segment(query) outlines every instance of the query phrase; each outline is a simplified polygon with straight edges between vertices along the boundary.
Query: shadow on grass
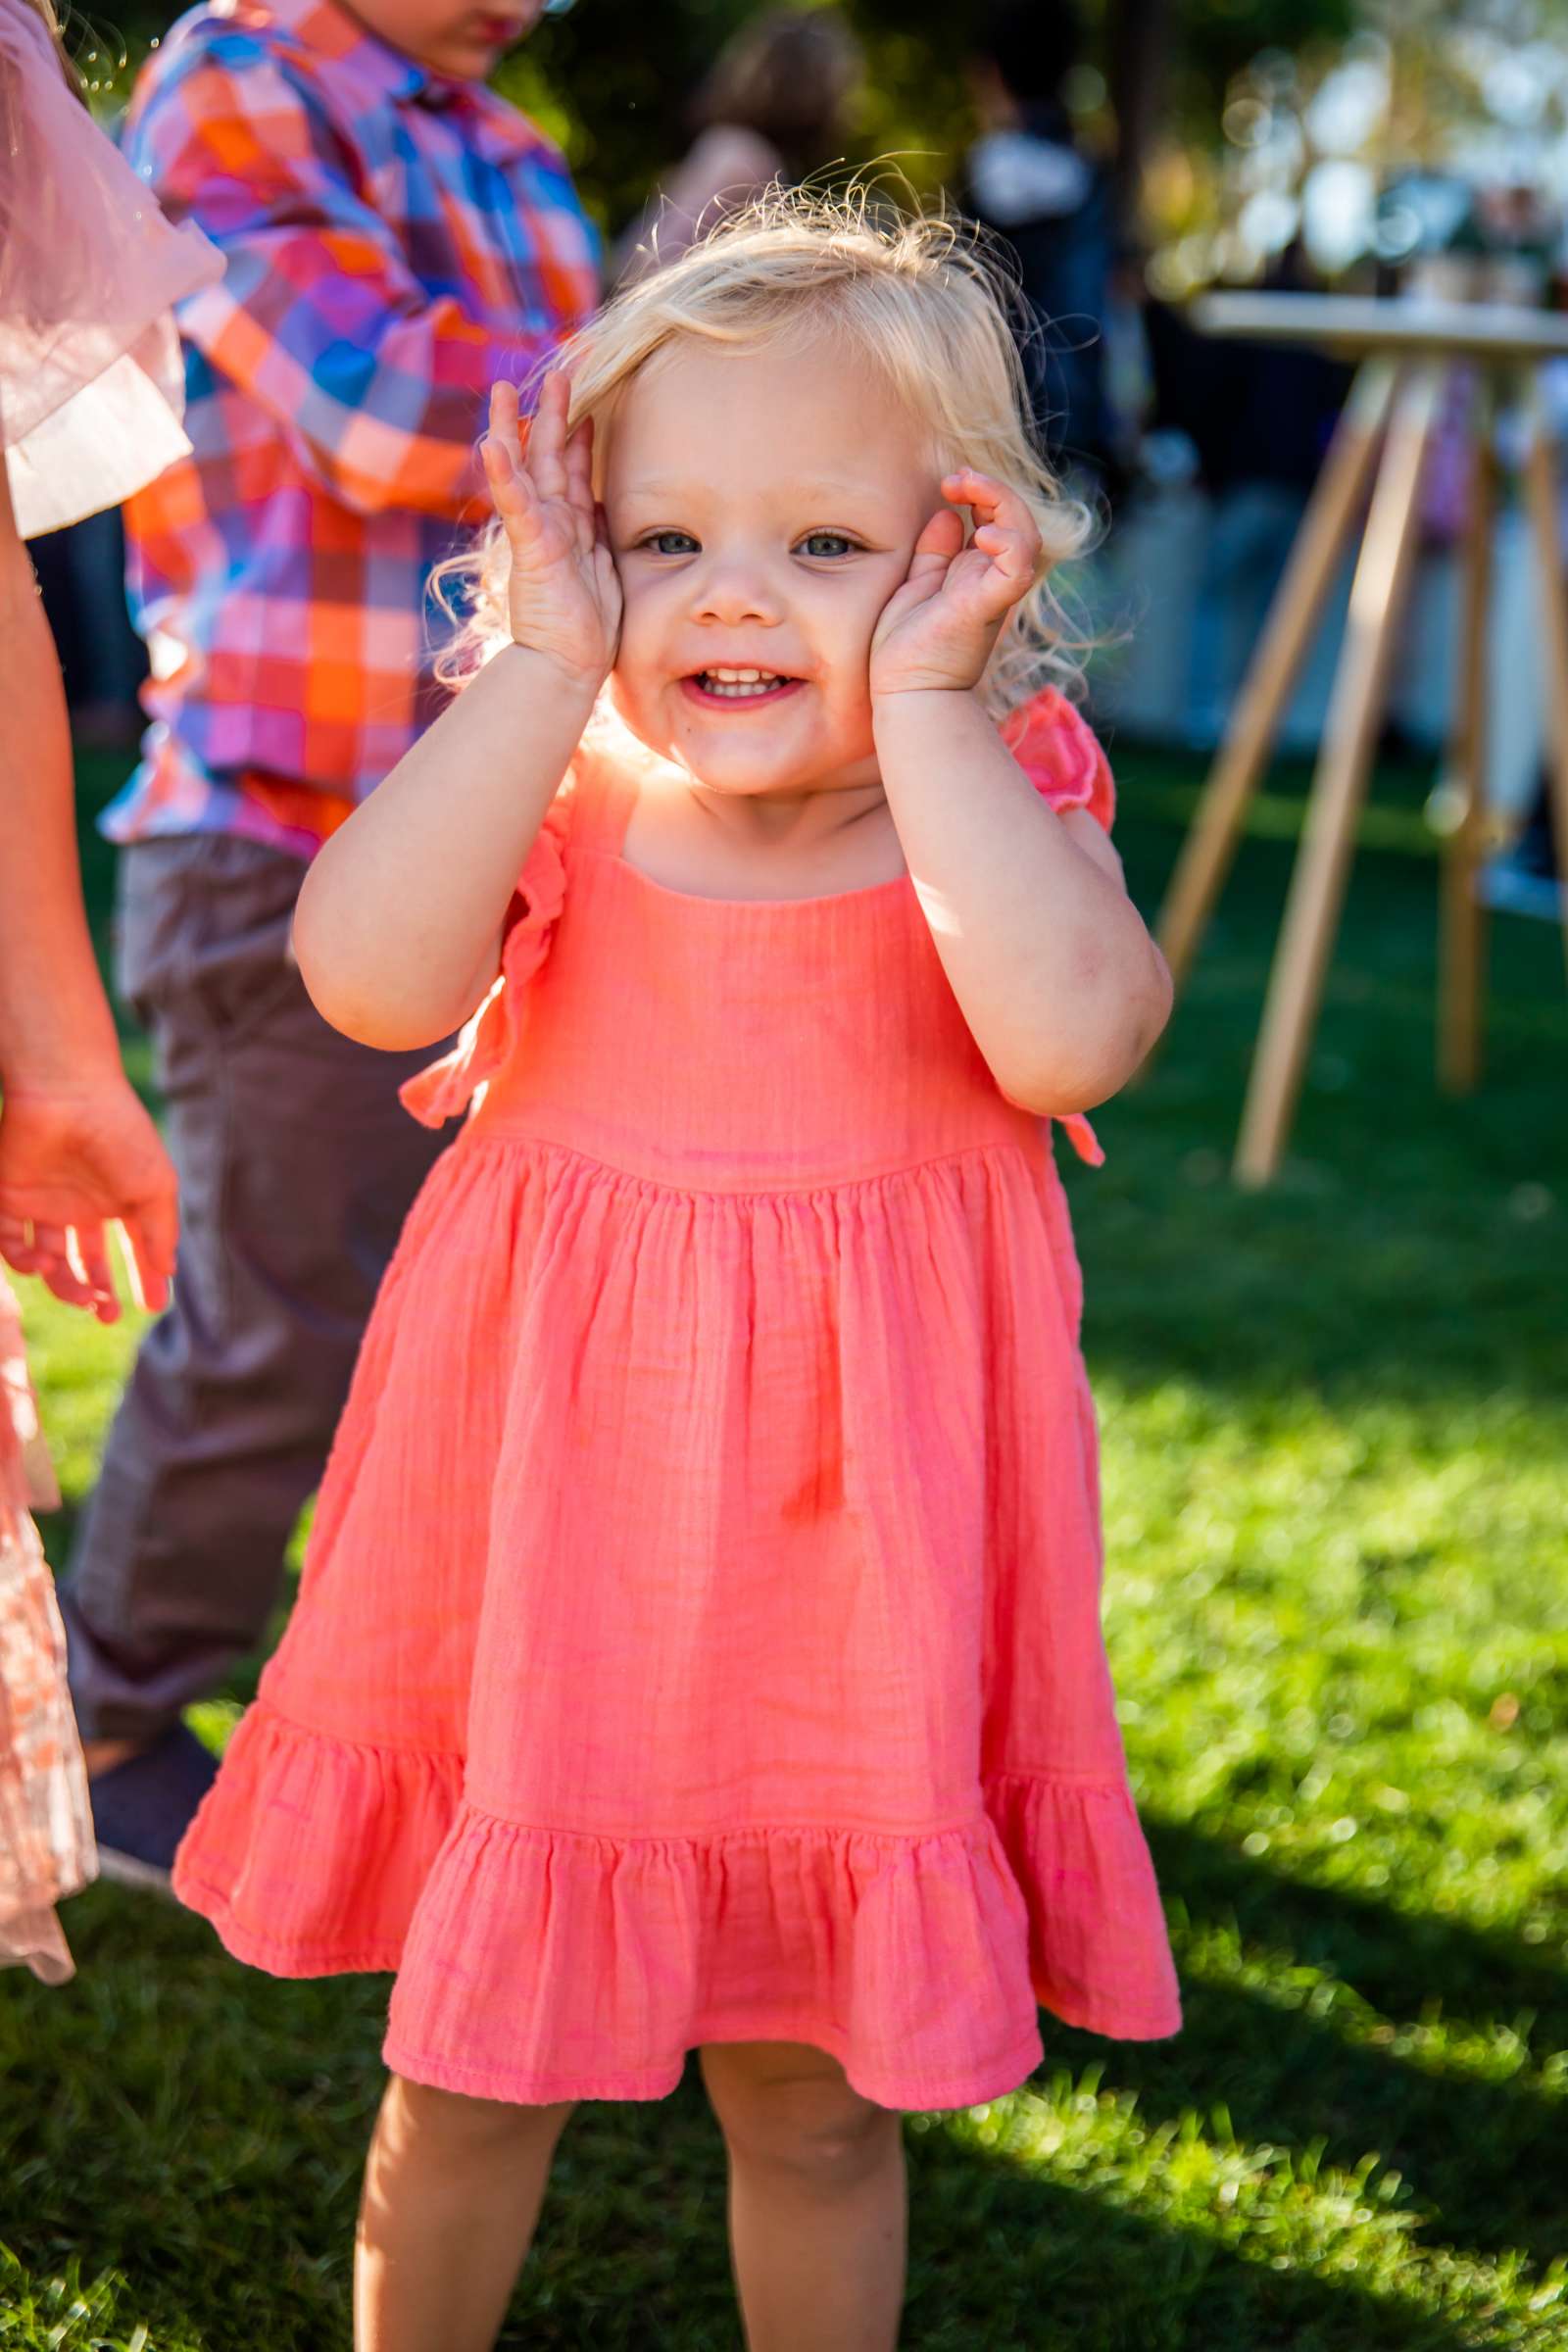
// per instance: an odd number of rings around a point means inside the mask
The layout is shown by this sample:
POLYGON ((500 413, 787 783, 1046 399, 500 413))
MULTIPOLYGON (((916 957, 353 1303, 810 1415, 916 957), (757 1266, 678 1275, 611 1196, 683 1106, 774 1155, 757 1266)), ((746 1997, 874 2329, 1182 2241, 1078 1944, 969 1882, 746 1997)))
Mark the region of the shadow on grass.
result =
MULTIPOLYGON (((1240 2143, 1302 2150, 1321 2141, 1324 2161, 1348 2171, 1369 2152, 1401 2174, 1423 2217, 1426 2236, 1491 2256, 1515 2249, 1543 2267, 1568 2253, 1561 2180, 1563 2105, 1528 2082, 1491 2082, 1354 2038, 1332 2020, 1220 1983, 1184 1983, 1185 2030, 1170 2044, 1111 2044, 1046 2020, 1049 2072, 1100 2063, 1106 2087, 1137 2093, 1140 2117, 1151 2124, 1224 2107, 1240 2143)), ((1568 2045, 1568 1974, 1506 1936, 1292 1881, 1191 1830, 1151 1823, 1150 1839, 1162 1885, 1198 1924, 1234 1919, 1243 1938, 1344 1983, 1394 2024, 1435 2021, 1440 2006, 1474 2028, 1522 2020, 1543 2048, 1568 2045)))
POLYGON ((1400 2175, 1422 2216, 1425 2238, 1494 2257, 1515 2249, 1543 2268, 1568 2251, 1561 2179, 1563 2105, 1525 2084, 1480 2082, 1452 2072, 1429 2073, 1394 2051, 1348 2042, 1332 2024, 1252 1998, 1240 1988, 1189 1984, 1185 1988, 1185 2053, 1175 2065, 1119 2050, 1104 2071, 1107 2084, 1138 2092, 1140 2116, 1150 2124, 1223 2105, 1240 2143, 1304 2150, 1318 2143, 1323 2163, 1349 2172, 1368 2153, 1400 2175))
POLYGON ((933 2352, 1455 2352, 1477 2340, 1471 2333, 1409 2303, 1369 2292, 1349 2277, 1329 2278, 1243 2255, 1205 2231, 1156 2221, 999 2159, 956 2148, 932 2131, 911 2143, 911 2286, 902 2346, 933 2352))
MULTIPOLYGON (((1523 1225, 1507 1205, 1515 1196, 1533 1210, 1543 1192, 1522 1166, 1514 1185, 1473 1186, 1463 1206, 1451 1197, 1402 1207, 1399 1186, 1352 1200, 1348 1186, 1320 1197, 1245 1198, 1224 1182, 1184 1183, 1181 1154, 1159 1147, 1174 1197, 1156 1204, 1148 1200, 1150 1167, 1140 1169, 1140 1199, 1073 1186, 1073 1212, 1085 1271, 1087 1358, 1094 1381, 1112 1376, 1135 1396, 1172 1380, 1200 1389, 1229 1408, 1313 1398, 1346 1415, 1360 1407, 1461 1410, 1508 1398, 1560 1413, 1568 1391, 1568 1349, 1560 1309, 1564 1221, 1560 1211, 1523 1225)), ((1126 1148, 1145 1151, 1148 1139, 1134 1136, 1126 1148)), ((1107 1151, 1118 1140, 1102 1120, 1107 1151)), ((1568 1165, 1567 1123, 1559 1162, 1568 1165)))
POLYGON ((1568 1974, 1548 1950, 1534 1948, 1509 1936, 1425 1913, 1406 1913, 1386 1901, 1351 1890, 1322 1887, 1290 1876, 1199 1830, 1145 1812, 1144 1824, 1162 1888, 1185 1903, 1194 1918, 1234 1918, 1244 1937, 1292 1952, 1298 1961, 1340 1977, 1390 2017, 1418 2017, 1425 2002, 1438 1999, 1472 2022, 1511 2021, 1524 2010, 1538 2017, 1544 2039, 1568 2045, 1568 1974))

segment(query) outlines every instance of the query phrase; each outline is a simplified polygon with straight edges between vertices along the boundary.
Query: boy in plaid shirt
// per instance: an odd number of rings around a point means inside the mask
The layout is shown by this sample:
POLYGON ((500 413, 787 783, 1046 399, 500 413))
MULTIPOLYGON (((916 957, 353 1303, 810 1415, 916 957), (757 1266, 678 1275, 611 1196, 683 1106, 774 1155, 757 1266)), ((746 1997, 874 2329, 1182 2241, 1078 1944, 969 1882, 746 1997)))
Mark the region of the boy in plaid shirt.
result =
POLYGON ((480 508, 475 447, 491 381, 526 376, 596 299, 595 247, 562 159, 531 123, 481 86, 500 54, 533 27, 543 1, 340 0, 223 0, 183 17, 141 77, 127 152, 172 219, 193 218, 227 257, 223 279, 182 306, 192 457, 162 475, 126 512, 132 601, 153 659, 143 761, 105 820, 122 858, 121 986, 153 1036, 181 1191, 182 1231, 173 1304, 142 1345, 62 1597, 101 1843, 121 1876, 161 1879, 211 1769, 178 1713, 263 1637, 299 1507, 318 1483, 368 1307, 407 1208, 440 1145, 398 1105, 398 1084, 429 1056, 380 1054, 350 1045, 314 1013, 287 951, 294 900, 312 852, 394 764, 435 709, 426 577, 480 508))

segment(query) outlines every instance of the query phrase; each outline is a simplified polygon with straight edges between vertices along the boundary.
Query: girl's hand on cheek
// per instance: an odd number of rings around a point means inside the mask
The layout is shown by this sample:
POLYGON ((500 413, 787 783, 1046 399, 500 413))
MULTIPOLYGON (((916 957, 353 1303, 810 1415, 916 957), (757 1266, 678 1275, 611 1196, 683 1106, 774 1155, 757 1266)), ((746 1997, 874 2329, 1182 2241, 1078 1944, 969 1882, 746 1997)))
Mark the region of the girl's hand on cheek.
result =
POLYGON ((489 429, 481 445, 487 481, 510 546, 509 619, 514 641, 554 661, 570 678, 597 693, 614 659, 621 618, 621 587, 592 490, 592 421, 588 418, 567 436, 570 379, 559 369, 546 377, 523 450, 515 385, 498 382, 491 392, 489 429))
POLYGON ((869 680, 872 697, 918 691, 967 691, 979 681, 1007 612, 1027 594, 1034 582, 1042 542, 1024 501, 986 475, 964 470, 944 478, 943 494, 952 504, 931 516, 917 540, 906 580, 885 606, 872 638, 869 680), (968 505, 978 520, 973 539, 965 546, 957 505, 968 505))

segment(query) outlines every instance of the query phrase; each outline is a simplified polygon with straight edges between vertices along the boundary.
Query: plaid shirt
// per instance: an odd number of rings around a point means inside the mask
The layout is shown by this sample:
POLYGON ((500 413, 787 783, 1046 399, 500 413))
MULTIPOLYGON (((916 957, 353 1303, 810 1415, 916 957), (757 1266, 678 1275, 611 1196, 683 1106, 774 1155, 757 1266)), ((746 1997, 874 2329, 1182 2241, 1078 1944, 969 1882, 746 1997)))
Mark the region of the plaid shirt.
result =
POLYGON ((444 82, 367 33, 330 0, 236 0, 183 17, 139 82, 126 140, 131 161, 173 219, 194 219, 227 257, 223 279, 181 305, 192 451, 126 507, 130 599, 153 661, 142 763, 103 821, 113 840, 208 830, 238 833, 307 856, 389 771, 438 707, 425 587, 430 568, 486 511, 474 452, 490 382, 522 375, 588 313, 597 295, 596 247, 562 158, 528 121, 478 84, 444 82))

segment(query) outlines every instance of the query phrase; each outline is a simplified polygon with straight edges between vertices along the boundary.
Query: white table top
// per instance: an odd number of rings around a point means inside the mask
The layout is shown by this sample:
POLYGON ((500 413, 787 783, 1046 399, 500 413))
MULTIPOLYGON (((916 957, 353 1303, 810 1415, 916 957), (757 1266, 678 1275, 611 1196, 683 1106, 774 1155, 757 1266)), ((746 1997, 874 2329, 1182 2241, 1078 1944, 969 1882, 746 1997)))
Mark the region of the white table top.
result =
POLYGON ((1376 354, 1518 359, 1568 357, 1568 315, 1504 304, 1468 303, 1423 296, 1380 298, 1221 290, 1195 299, 1187 314, 1201 333, 1222 337, 1323 347, 1350 357, 1376 354))

